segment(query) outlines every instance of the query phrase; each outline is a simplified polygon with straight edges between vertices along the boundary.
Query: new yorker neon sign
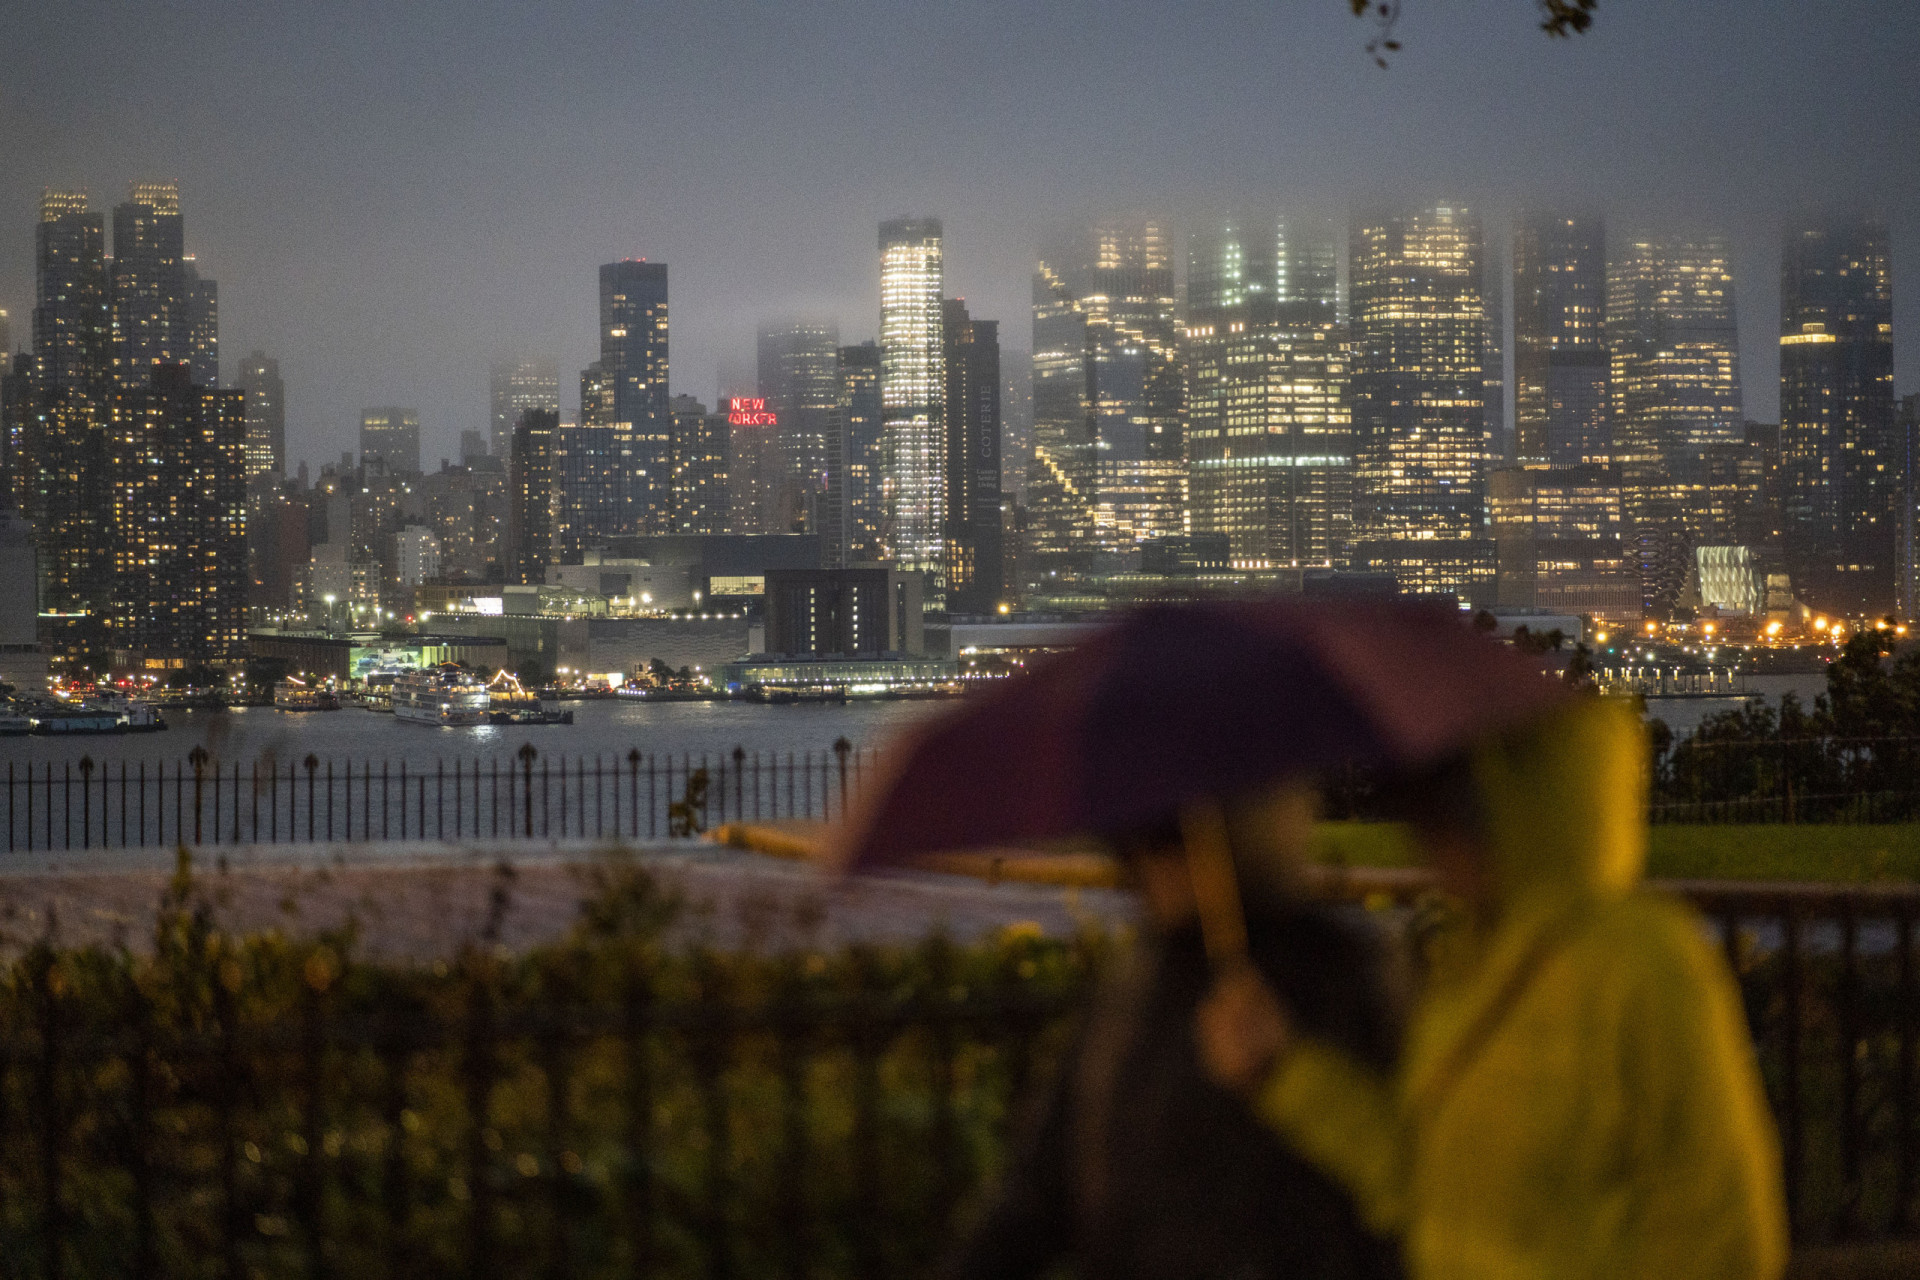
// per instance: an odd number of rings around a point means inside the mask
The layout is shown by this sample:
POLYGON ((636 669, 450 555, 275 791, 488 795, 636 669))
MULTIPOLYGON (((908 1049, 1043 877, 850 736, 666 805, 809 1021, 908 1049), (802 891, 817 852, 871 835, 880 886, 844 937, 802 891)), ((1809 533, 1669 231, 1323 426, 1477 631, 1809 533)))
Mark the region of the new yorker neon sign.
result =
POLYGON ((732 397, 729 401, 729 424, 735 426, 777 426, 777 416, 773 411, 767 410, 765 398, 732 397))

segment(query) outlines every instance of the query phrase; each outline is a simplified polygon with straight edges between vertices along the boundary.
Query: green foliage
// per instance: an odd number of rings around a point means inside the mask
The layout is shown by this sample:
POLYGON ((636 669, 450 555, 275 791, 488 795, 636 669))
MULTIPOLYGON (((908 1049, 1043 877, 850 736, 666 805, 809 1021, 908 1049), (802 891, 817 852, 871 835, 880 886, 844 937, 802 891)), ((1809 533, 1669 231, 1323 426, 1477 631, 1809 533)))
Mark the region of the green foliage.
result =
POLYGON ((43 1274, 51 1234, 68 1275, 268 1276, 343 1276, 612 1275, 703 1272, 723 1249, 741 1277, 784 1272, 791 1250, 803 1250, 815 1275, 924 1269, 969 1196, 999 1161, 1013 1096, 1058 1042, 1063 1015, 1100 959, 1098 944, 1062 945, 1017 931, 985 944, 751 953, 672 944, 667 929, 687 913, 635 864, 609 860, 588 875, 578 928, 556 944, 508 954, 493 942, 514 886, 502 867, 490 925, 454 961, 422 967, 360 960, 353 928, 311 937, 223 934, 183 858, 149 951, 32 945, 0 973, 0 1255, 25 1274, 43 1274))

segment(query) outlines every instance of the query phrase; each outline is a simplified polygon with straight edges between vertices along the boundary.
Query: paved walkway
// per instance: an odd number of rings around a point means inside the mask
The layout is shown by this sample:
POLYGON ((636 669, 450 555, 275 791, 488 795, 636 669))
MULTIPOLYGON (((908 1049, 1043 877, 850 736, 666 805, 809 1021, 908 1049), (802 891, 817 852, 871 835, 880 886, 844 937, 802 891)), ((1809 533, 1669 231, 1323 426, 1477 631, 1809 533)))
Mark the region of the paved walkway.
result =
MULTIPOLYGON (((229 931, 278 929, 306 933, 357 922, 367 956, 429 960, 449 955, 483 934, 496 888, 507 895, 499 942, 516 949, 562 935, 576 921, 593 861, 609 856, 602 845, 517 842, 488 846, 418 843, 365 846, 265 846, 207 850, 196 866, 195 891, 229 931)), ((940 928, 958 940, 974 940, 1016 923, 1059 937, 1086 923, 1112 924, 1132 918, 1127 897, 1109 889, 1066 889, 909 871, 831 881, 807 866, 700 842, 647 843, 626 852, 683 898, 687 908, 674 933, 684 941, 770 949, 917 940, 940 928)), ((0 947, 10 952, 50 934, 65 943, 146 946, 173 866, 164 850, 113 851, 66 862, 44 856, 0 870, 0 947)))

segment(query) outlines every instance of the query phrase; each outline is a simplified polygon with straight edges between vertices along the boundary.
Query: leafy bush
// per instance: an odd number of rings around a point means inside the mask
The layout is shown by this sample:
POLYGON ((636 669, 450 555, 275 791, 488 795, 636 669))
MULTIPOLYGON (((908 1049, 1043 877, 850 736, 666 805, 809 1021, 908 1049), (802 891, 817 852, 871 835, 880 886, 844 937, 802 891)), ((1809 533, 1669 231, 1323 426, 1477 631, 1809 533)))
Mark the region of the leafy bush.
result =
POLYGON ((222 934, 182 859, 150 951, 30 947, 0 973, 0 1272, 30 1274, 84 1275, 309 1276, 883 1275, 925 1269, 963 1206, 999 1160, 1012 1100, 1058 1046, 1067 1012, 1102 955, 1097 940, 1062 945, 1015 930, 986 944, 758 955, 669 946, 664 931, 680 909, 637 865, 610 862, 595 868, 577 928, 561 942, 511 955, 492 943, 512 882, 502 869, 493 925, 452 961, 423 967, 357 960, 352 929, 310 938, 222 934))

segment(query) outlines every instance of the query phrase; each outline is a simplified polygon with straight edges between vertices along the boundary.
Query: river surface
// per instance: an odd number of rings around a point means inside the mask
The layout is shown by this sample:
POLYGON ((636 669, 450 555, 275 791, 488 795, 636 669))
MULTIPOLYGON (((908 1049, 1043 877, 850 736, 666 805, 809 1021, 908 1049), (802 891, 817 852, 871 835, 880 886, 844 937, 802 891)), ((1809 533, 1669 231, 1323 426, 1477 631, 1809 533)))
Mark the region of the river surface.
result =
POLYGON ((654 755, 718 755, 739 748, 782 755, 826 752, 843 736, 858 750, 881 748, 900 729, 954 704, 950 700, 854 701, 843 704, 769 704, 717 701, 652 702, 620 699, 560 703, 575 713, 573 725, 434 727, 399 721, 392 715, 350 707, 331 712, 287 712, 268 707, 237 708, 226 711, 166 710, 167 730, 151 734, 0 738, 0 774, 8 762, 77 762, 88 755, 96 762, 178 762, 199 745, 220 761, 252 761, 266 755, 285 761, 313 754, 323 760, 422 762, 507 758, 530 742, 546 756, 624 758, 631 749, 654 755))
MULTIPOLYGON (((954 704, 947 701, 854 701, 843 704, 773 705, 725 701, 657 702, 623 699, 563 703, 576 714, 572 726, 439 728, 398 721, 394 716, 351 707, 334 712, 286 712, 264 706, 215 711, 166 710, 169 729, 155 734, 0 738, 0 772, 8 762, 77 762, 88 755, 97 763, 179 761, 198 745, 221 761, 251 761, 266 755, 285 761, 313 754, 324 760, 444 761, 505 758, 530 742, 545 755, 624 757, 631 750, 663 756, 727 753, 737 747, 780 755, 827 751, 842 736, 860 751, 884 747, 896 732, 954 704)), ((1678 734, 1687 734, 1711 714, 1739 708, 1743 698, 1650 698, 1647 714, 1662 719, 1678 734)), ((1781 695, 1793 691, 1807 707, 1825 687, 1824 675, 1751 676, 1748 687, 1776 706, 1781 695)))

